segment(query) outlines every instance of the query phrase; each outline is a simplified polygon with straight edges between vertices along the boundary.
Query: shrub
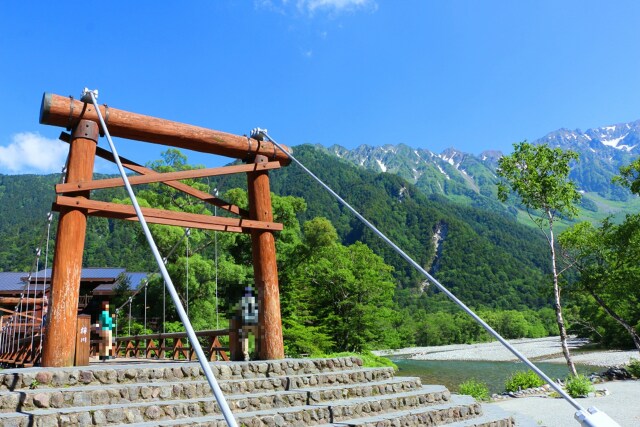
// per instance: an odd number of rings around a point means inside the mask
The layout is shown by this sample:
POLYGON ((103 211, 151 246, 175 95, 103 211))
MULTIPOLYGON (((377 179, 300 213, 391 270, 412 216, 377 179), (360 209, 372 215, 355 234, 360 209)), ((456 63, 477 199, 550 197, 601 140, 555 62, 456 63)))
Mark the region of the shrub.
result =
POLYGON ((640 378, 640 360, 632 358, 629 363, 630 364, 626 367, 629 373, 636 378, 640 378))
POLYGON ((534 387, 539 387, 543 385, 544 381, 536 374, 533 371, 530 370, 526 371, 519 371, 514 373, 506 380, 505 385, 505 390, 508 392, 514 392, 534 387))
POLYGON ((469 379, 459 385, 458 390, 459 393, 465 395, 469 395, 479 400, 489 400, 489 390, 487 384, 483 382, 478 381, 474 379, 469 379))
POLYGON ((566 384, 566 390, 569 395, 574 398, 579 397, 586 397, 590 392, 594 392, 595 388, 589 379, 583 375, 579 375, 575 376, 567 377, 566 384))

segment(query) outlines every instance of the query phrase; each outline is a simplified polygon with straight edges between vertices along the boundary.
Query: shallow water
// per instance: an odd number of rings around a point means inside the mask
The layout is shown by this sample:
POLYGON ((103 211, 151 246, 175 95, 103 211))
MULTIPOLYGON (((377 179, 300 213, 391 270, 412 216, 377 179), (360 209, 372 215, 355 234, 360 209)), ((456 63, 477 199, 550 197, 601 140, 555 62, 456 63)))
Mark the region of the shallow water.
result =
MULTIPOLYGON (((491 393, 500 393, 504 391, 505 380, 514 372, 528 369, 522 362, 457 361, 437 361, 413 360, 397 357, 390 358, 397 364, 400 370, 398 375, 405 376, 417 376, 421 378, 423 384, 436 384, 443 385, 453 392, 457 392, 459 384, 471 378, 481 381, 487 384, 491 393)), ((563 364, 541 362, 535 364, 554 380, 558 378, 563 379, 568 375, 568 368, 563 364)), ((603 371, 603 368, 576 364, 576 368, 579 373, 586 374, 603 371)))

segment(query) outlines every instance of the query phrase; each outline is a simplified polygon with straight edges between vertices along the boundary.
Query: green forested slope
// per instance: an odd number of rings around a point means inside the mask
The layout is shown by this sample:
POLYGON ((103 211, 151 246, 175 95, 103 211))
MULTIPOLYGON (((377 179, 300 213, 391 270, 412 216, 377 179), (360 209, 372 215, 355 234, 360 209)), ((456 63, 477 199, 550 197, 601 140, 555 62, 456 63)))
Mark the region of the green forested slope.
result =
MULTIPOLYGON (((357 168, 310 146, 296 147, 297 157, 384 233, 466 302, 472 306, 502 308, 541 307, 547 304, 546 286, 547 256, 544 242, 536 230, 520 225, 508 217, 471 207, 458 205, 437 197, 428 198, 401 178, 390 174, 378 174, 357 168), (432 236, 439 227, 442 239, 436 252, 432 236)), ((21 175, 17 176, 0 176, 0 237, 3 243, 0 253, 0 269, 5 270, 30 270, 34 259, 33 253, 43 231, 58 176, 21 175)), ((300 169, 292 165, 271 173, 272 191, 277 194, 304 197, 309 208, 300 215, 300 223, 319 216, 327 217, 335 227, 342 242, 347 245, 361 240, 394 267, 394 276, 400 287, 417 294, 424 279, 300 169)), ((88 266, 119 266, 134 270, 155 269, 148 250, 133 230, 136 224, 90 217, 84 263, 88 266)), ((225 177, 211 184, 223 191, 237 187, 247 187, 244 177, 225 177)), ((96 196, 105 200, 124 196, 120 191, 103 191, 96 196)), ((427 294, 436 292, 428 286, 427 294)))
MULTIPOLYGON (((472 207, 455 204, 438 197, 427 198, 415 187, 396 175, 375 173, 356 167, 312 146, 299 146, 294 149, 296 157, 410 255, 470 305, 500 308, 537 307, 547 304, 546 281, 545 275, 548 270, 547 251, 542 237, 537 230, 519 224, 510 217, 472 207), (444 226, 445 234, 437 254, 432 239, 438 224, 444 226)), ((324 216, 331 221, 345 244, 361 241, 365 243, 395 268, 394 274, 401 288, 417 290, 424 279, 362 224, 298 167, 292 164, 271 174, 272 191, 277 194, 303 197, 309 205, 301 220, 324 216)), ((236 177, 219 180, 216 185, 222 189, 246 184, 236 177)))

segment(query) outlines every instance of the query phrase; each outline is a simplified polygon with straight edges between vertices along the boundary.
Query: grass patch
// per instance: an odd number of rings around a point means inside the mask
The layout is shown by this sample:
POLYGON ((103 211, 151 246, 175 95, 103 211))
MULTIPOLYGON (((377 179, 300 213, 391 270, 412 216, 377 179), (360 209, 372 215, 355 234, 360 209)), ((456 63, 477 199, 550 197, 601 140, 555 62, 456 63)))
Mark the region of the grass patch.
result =
POLYGON ((387 358, 382 356, 377 356, 370 352, 354 353, 356 352, 339 352, 341 353, 319 354, 312 354, 313 357, 327 358, 348 357, 354 356, 362 359, 364 367, 391 367, 398 371, 397 365, 387 358))

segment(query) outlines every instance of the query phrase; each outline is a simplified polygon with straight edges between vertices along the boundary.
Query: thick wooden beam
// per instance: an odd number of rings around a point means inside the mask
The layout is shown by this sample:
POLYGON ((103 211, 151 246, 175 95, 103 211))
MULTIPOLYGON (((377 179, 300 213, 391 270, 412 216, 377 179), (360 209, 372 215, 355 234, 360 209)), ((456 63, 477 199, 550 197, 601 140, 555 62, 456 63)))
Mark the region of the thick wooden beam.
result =
MULTIPOLYGON (((146 220, 151 223, 217 230, 222 231, 248 232, 252 229, 279 231, 283 229, 283 224, 266 221, 259 221, 240 218, 231 218, 171 211, 153 208, 140 208, 146 220)), ((52 210, 60 210, 71 207, 81 208, 87 211, 88 215, 93 216, 106 217, 131 220, 137 221, 137 216, 133 207, 129 205, 123 205, 115 203, 96 201, 78 197, 57 196, 52 210)))
MULTIPOLYGON (((5 309, 0 307, 0 311, 6 312, 15 315, 29 318, 34 319, 34 316, 29 315, 24 313, 16 312, 12 310, 5 309)), ((41 321, 41 318, 35 318, 37 322, 41 321)), ((1 320, 3 318, 1 317, 0 317, 1 320)))
MULTIPOLYGON (((286 154, 281 151, 271 143, 200 127, 125 111, 102 105, 100 109, 112 136, 176 147, 225 156, 237 159, 243 159, 252 158, 256 155, 263 155, 284 165, 289 164, 290 160, 286 154)), ((98 122, 98 118, 93 106, 71 98, 49 93, 44 93, 40 113, 40 123, 50 125, 66 127, 72 127, 82 119, 98 122)))
MULTIPOLYGON (((186 184, 176 181, 168 181, 163 184, 188 194, 205 202, 216 206, 222 209, 243 217, 248 218, 249 212, 203 191, 198 190, 186 184)), ((153 170, 145 167, 124 157, 118 156, 123 166, 123 167, 143 175, 157 173, 153 170)), ((100 147, 97 147, 96 155, 111 162, 115 161, 112 153, 100 147)), ((63 131, 60 136, 61 141, 70 142, 70 136, 63 131)))
MULTIPOLYGON (((78 302, 87 217, 86 210, 75 206, 65 206, 60 211, 53 265, 50 304, 47 319, 47 334, 43 344, 42 359, 42 367, 58 367, 73 366, 74 362, 78 302)), ((69 154, 66 180, 70 183, 88 181, 92 178, 96 147, 99 135, 98 125, 93 121, 81 120, 74 129, 69 154)), ((88 191, 84 196, 88 197, 88 191)))
POLYGON ((35 303, 39 304, 43 303, 44 299, 43 298, 23 297, 25 298, 15 297, 0 297, 0 304, 19 304, 22 299, 23 304, 27 304, 25 303, 31 304, 35 303))
MULTIPOLYGON (((183 171, 163 173, 151 173, 139 176, 133 176, 128 178, 131 185, 136 185, 190 179, 239 173, 280 168, 280 163, 276 162, 269 162, 261 164, 235 165, 217 168, 197 169, 183 171)), ((58 184, 55 188, 58 194, 74 193, 82 191, 110 188, 125 186, 121 177, 119 178, 114 178, 75 183, 58 184)))
MULTIPOLYGON (((277 266, 276 259, 275 238, 271 230, 251 230, 252 254, 255 281, 258 289, 259 327, 259 336, 255 338, 259 344, 258 349, 260 359, 265 360, 284 359, 284 353, 277 266)), ((262 221, 273 221, 268 170, 248 173, 248 191, 251 219, 262 221)), ((263 156, 257 156, 254 163, 263 163, 268 160, 263 156)))

